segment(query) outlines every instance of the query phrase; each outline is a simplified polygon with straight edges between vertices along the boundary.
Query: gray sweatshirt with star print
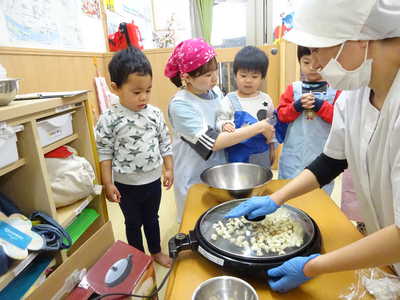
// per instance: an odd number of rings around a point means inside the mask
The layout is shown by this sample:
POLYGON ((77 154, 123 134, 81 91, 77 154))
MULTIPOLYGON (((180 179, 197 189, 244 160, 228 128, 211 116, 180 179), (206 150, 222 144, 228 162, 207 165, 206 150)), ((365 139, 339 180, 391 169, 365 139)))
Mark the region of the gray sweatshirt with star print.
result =
POLYGON ((150 105, 136 113, 118 103, 102 114, 97 122, 95 131, 97 148, 99 155, 100 161, 108 160, 112 160, 112 167, 114 180, 124 184, 136 185, 149 183, 154 181, 161 177, 163 160, 162 157, 172 155, 172 149, 170 137, 162 112, 157 107, 150 105))

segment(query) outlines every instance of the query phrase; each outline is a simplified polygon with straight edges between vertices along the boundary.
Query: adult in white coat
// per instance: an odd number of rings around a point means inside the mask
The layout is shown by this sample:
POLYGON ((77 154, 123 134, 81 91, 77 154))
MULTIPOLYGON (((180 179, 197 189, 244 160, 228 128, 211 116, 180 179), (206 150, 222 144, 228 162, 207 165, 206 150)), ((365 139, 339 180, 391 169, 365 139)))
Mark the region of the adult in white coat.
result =
POLYGON ((336 103, 332 128, 323 153, 297 177, 283 188, 269 196, 253 198, 229 212, 227 217, 235 217, 247 214, 251 218, 273 212, 287 200, 324 185, 343 171, 348 165, 352 173, 355 189, 361 205, 369 236, 345 247, 323 255, 315 254, 308 257, 296 257, 275 268, 268 271, 269 283, 273 290, 284 292, 296 287, 312 277, 320 274, 375 266, 390 265, 400 274, 400 97, 400 1, 394 0, 300 0, 295 15, 294 29, 285 36, 288 40, 311 49, 315 68, 320 70, 322 76, 333 88, 345 90, 336 103))

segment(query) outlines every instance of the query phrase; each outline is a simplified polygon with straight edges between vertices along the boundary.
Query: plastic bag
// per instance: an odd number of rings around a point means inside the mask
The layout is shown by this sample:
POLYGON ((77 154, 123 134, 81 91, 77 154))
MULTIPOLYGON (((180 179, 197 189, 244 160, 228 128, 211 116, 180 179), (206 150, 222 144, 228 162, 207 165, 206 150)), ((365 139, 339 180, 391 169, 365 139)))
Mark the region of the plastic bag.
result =
POLYGON ((370 268, 368 269, 364 269, 357 271, 357 283, 352 285, 346 293, 348 293, 340 296, 340 299, 349 300, 359 300, 363 299, 368 294, 374 296, 375 299, 380 300, 393 300, 400 299, 400 277, 387 273, 378 268, 370 268))

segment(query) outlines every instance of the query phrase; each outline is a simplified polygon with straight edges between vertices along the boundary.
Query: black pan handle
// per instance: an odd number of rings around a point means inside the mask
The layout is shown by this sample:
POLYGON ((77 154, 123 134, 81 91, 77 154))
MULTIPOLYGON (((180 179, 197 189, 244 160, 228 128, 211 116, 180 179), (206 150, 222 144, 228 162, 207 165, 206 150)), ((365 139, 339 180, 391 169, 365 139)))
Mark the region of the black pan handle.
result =
POLYGON ((169 252, 169 256, 172 258, 176 258, 178 255, 178 253, 184 250, 196 250, 198 246, 198 242, 195 234, 194 231, 190 231, 189 234, 179 233, 177 234, 169 240, 168 244, 169 252))

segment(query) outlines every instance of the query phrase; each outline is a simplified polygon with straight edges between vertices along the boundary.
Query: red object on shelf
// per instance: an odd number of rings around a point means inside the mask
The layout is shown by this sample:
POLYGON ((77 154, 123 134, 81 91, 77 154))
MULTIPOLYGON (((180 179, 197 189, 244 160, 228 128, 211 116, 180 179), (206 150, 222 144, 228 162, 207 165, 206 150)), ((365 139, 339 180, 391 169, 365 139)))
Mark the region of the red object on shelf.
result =
POLYGON ((109 46, 110 51, 119 51, 128 48, 128 46, 132 46, 137 48, 143 50, 142 40, 139 28, 132 20, 132 23, 120 23, 118 31, 108 36, 109 46))
POLYGON ((47 158, 66 158, 72 155, 73 154, 71 151, 70 152, 66 146, 62 146, 57 148, 56 149, 49 152, 44 155, 47 158))

